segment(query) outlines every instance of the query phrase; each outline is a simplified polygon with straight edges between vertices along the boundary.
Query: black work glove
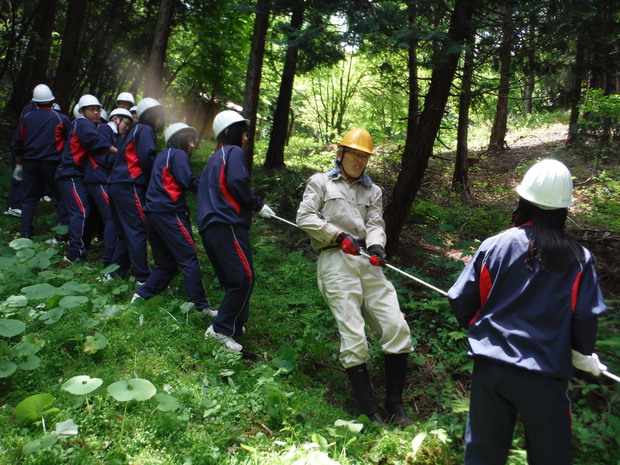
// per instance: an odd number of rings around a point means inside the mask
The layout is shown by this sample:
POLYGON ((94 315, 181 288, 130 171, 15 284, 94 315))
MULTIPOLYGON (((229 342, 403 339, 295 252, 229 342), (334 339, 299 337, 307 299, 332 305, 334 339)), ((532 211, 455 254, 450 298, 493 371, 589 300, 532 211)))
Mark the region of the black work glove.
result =
POLYGON ((370 263, 375 266, 386 267, 387 263, 387 255, 382 245, 375 244, 368 247, 368 251, 370 255, 370 263))
POLYGON ((356 239, 352 236, 346 233, 342 232, 337 236, 336 243, 338 246, 344 253, 352 255, 360 255, 360 247, 356 239))

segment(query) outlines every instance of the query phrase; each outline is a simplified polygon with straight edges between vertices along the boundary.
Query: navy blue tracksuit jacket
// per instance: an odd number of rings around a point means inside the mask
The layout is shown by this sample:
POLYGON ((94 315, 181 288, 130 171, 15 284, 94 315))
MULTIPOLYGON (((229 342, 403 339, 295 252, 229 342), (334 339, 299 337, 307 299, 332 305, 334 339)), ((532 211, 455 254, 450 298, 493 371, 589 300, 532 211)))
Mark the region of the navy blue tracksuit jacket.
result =
POLYGON ((197 206, 198 210, 198 226, 202 241, 220 283, 226 291, 216 317, 212 323, 215 332, 230 336, 242 335, 243 325, 249 317, 249 300, 254 283, 254 271, 249 239, 249 230, 253 211, 259 211, 264 205, 263 201, 253 193, 242 148, 232 145, 219 145, 209 159, 202 174, 198 190, 197 206))
POLYGON ((571 463, 571 419, 568 383, 573 374, 571 348, 588 355, 594 350, 598 318, 606 308, 593 264, 592 254, 583 247, 584 260, 574 258, 573 265, 562 271, 542 270, 539 263, 532 271, 525 263, 532 225, 527 223, 485 240, 448 293, 453 312, 461 324, 468 329, 469 355, 474 358, 469 414, 465 438, 465 464, 505 463, 511 446, 517 412, 525 428, 528 464, 567 465, 571 463))
POLYGON ((119 238, 113 261, 121 267, 115 273, 123 277, 128 273, 130 266, 133 266, 136 279, 144 284, 150 274, 150 268, 147 261, 147 240, 146 219, 144 211, 145 196, 154 160, 157 154, 155 136, 151 127, 141 123, 137 123, 120 138, 117 153, 108 180, 112 213, 116 226, 119 238))
POLYGON ((156 157, 146 195, 146 213, 148 236, 156 266, 146 282, 136 293, 142 297, 148 299, 164 291, 180 267, 184 277, 186 300, 195 304, 196 308, 200 310, 210 305, 206 298, 201 276, 196 246, 192 234, 189 212, 185 198, 186 191, 197 192, 198 181, 192 172, 188 155, 185 151, 175 148, 167 148, 156 157))
POLYGON ((84 181, 85 172, 91 153, 95 156, 101 156, 107 153, 110 148, 109 142, 97 132, 97 126, 86 118, 78 118, 71 123, 71 132, 67 143, 64 148, 61 161, 56 171, 56 179, 67 209, 69 220, 69 243, 66 256, 70 260, 78 260, 83 259, 86 253, 86 247, 84 236, 90 209, 87 190, 84 181))
POLYGON ((13 154, 22 158, 23 172, 23 180, 21 184, 21 234, 25 237, 32 237, 34 230, 33 223, 35 208, 47 187, 57 201, 57 222, 66 222, 66 212, 55 182, 55 173, 70 130, 70 122, 68 117, 55 111, 49 107, 41 107, 25 114, 16 129, 12 143, 13 154))

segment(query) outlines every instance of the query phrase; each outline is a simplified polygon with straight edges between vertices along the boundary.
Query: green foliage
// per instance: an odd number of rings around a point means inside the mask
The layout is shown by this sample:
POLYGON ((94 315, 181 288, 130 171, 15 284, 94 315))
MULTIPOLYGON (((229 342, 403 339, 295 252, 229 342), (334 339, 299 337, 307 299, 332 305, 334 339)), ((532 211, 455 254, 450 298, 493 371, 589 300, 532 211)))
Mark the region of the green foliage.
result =
POLYGON ((580 109, 584 116, 579 122, 576 129, 577 133, 577 139, 580 143, 584 143, 589 138, 594 138, 598 140, 598 149, 596 156, 602 158, 613 156, 617 157, 617 153, 613 148, 612 141, 617 139, 620 134, 620 96, 615 94, 605 95, 602 89, 590 89, 580 104, 580 109))

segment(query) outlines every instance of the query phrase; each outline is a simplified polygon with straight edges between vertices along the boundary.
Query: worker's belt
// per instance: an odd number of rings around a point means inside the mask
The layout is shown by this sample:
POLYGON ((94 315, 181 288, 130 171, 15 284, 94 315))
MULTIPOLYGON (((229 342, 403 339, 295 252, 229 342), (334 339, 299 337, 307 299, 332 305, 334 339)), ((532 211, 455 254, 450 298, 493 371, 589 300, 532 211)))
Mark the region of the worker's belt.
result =
MULTIPOLYGON (((329 245, 320 249, 319 250, 319 254, 324 251, 331 249, 338 248, 339 246, 335 244, 331 244, 333 245, 329 245)), ((366 249, 366 244, 365 240, 357 240, 357 242, 360 248, 362 249, 366 249)))

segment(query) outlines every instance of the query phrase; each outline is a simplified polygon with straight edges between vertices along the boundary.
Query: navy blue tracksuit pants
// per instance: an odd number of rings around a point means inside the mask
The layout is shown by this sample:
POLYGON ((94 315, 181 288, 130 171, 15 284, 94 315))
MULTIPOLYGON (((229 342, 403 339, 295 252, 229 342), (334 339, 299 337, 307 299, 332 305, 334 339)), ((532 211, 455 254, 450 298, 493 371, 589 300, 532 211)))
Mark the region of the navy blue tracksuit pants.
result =
POLYGON ((518 412, 525 430, 528 465, 571 465, 571 424, 570 401, 568 394, 568 380, 552 378, 539 373, 501 363, 482 357, 475 357, 471 390, 470 408, 465 439, 465 465, 502 465, 506 463, 511 444, 516 417, 518 412))
POLYGON ((118 236, 116 226, 112 216, 108 191, 108 186, 103 184, 85 184, 90 195, 90 198, 96 206, 103 225, 103 241, 104 245, 103 260, 104 265, 107 266, 114 263, 113 258, 116 249, 118 236))
POLYGON ((32 237, 34 233, 33 221, 34 223, 35 210, 42 196, 49 190, 57 203, 57 223, 63 224, 67 224, 67 215, 64 203, 59 191, 55 178, 55 174, 58 163, 57 161, 23 160, 23 179, 21 182, 21 207, 22 211, 21 220, 21 235, 24 237, 32 237))
POLYGON ((210 303, 206 300, 195 243, 192 236, 189 212, 146 212, 146 219, 148 227, 148 237, 156 267, 151 273, 147 281, 137 292, 142 298, 149 299, 165 290, 180 268, 184 278, 186 300, 194 303, 198 310, 209 307, 210 303))
MULTIPOLYGON (((7 198, 7 208, 21 209, 21 182, 14 179, 12 175, 11 176, 11 186, 10 186, 7 198)), ((16 166, 16 160, 14 151, 12 151, 11 156, 11 174, 12 174, 16 166)))
POLYGON ((84 259, 86 254, 86 247, 84 237, 86 226, 90 212, 88 193, 82 178, 78 177, 67 177, 56 180, 67 212, 69 229, 68 234, 68 246, 66 252, 66 257, 71 261, 84 259))
POLYGON ((131 265, 133 267, 136 280, 143 283, 147 280, 151 272, 147 259, 147 230, 145 214, 143 210, 146 186, 138 185, 131 183, 114 183, 109 185, 108 191, 112 215, 117 228, 118 240, 116 250, 113 257, 113 263, 118 264, 120 268, 114 273, 122 277, 126 276, 131 265))
POLYGON ((249 230, 242 226, 219 223, 209 225, 205 230, 200 232, 203 244, 211 262, 219 282, 225 289, 225 295, 218 310, 218 316, 211 321, 215 332, 234 337, 242 334, 242 329, 249 316, 249 302, 254 283, 254 270, 249 238, 249 230))

